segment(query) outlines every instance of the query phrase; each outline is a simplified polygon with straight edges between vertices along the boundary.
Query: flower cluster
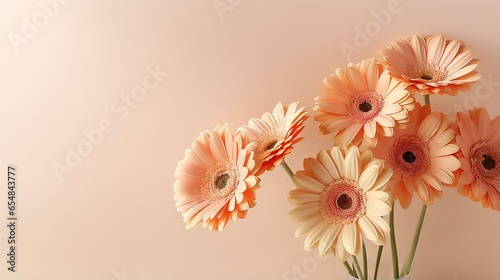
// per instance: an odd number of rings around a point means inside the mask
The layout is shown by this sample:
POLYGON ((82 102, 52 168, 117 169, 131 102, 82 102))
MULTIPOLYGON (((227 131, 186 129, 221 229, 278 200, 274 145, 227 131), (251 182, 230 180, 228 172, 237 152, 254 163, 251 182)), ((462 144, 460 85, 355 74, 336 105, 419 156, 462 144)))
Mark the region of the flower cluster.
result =
POLYGON ((175 174, 176 179, 174 189, 177 210, 182 213, 187 229, 199 224, 213 231, 222 231, 229 221, 245 217, 248 210, 256 205, 256 193, 260 188, 260 180, 258 176, 267 170, 271 170, 282 161, 286 155, 292 152, 294 144, 301 140, 298 136, 304 127, 304 123, 308 117, 304 108, 297 108, 297 102, 285 107, 279 102, 272 113, 265 113, 261 119, 251 119, 249 124, 241 127, 234 134, 230 131, 227 124, 222 126, 218 125, 211 131, 202 132, 194 141, 190 149, 186 150, 184 159, 178 162, 175 174))
MULTIPOLYGON (((459 193, 492 209, 500 211, 500 116, 491 120, 485 108, 473 108, 467 113, 459 112, 451 123, 443 113, 431 111, 430 96, 434 94, 453 96, 468 90, 481 76, 476 70, 478 60, 474 58, 474 51, 460 41, 447 39, 444 35, 426 35, 417 34, 393 42, 386 48, 379 51, 380 57, 366 59, 358 63, 350 63, 344 68, 339 68, 323 80, 324 87, 320 95, 315 97, 314 120, 318 122, 320 134, 332 136, 332 149, 320 150, 315 157, 303 159, 303 170, 292 172, 284 160, 285 156, 291 153, 308 118, 306 110, 295 102, 287 106, 278 103, 272 113, 266 113, 231 133, 227 125, 217 126, 211 131, 202 132, 178 164, 174 189, 177 210, 182 213, 187 229, 199 224, 212 230, 222 231, 229 220, 245 217, 249 208, 255 206, 256 192, 260 187, 259 175, 281 164, 291 177, 296 188, 289 192, 289 200, 294 208, 287 214, 290 220, 301 223, 295 232, 296 237, 305 237, 304 247, 307 251, 317 247, 322 257, 332 253, 344 264, 349 274, 359 279, 367 279, 366 270, 361 270, 356 258, 362 251, 366 255, 364 242, 369 241, 380 246, 385 245, 389 232, 391 240, 395 242, 391 229, 394 221, 391 214, 389 223, 383 217, 391 213, 396 200, 405 209, 409 207, 415 194, 423 204, 423 211, 443 195, 443 187, 455 187, 459 193), (426 104, 417 103, 417 94, 423 95, 426 104)), ((396 246, 392 246, 395 278, 409 274, 416 248, 414 243, 401 272, 394 256, 398 254, 396 246)), ((424 223, 422 214, 418 226, 424 223)), ((416 241, 420 231, 417 226, 416 241)))

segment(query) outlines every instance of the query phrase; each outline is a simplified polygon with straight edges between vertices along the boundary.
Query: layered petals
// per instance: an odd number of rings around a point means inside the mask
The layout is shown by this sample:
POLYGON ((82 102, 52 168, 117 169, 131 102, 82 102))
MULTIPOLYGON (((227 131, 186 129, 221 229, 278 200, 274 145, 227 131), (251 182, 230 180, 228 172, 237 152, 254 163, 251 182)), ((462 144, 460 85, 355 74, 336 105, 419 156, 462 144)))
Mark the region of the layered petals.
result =
POLYGON ((474 51, 469 47, 464 45, 461 41, 447 39, 444 34, 424 36, 420 34, 416 34, 410 37, 405 37, 391 43, 390 47, 378 51, 382 56, 382 62, 387 68, 391 76, 408 85, 408 90, 413 93, 418 92, 425 95, 430 94, 441 94, 455 95, 460 91, 466 91, 470 89, 470 85, 479 79, 480 75, 475 69, 477 66, 478 60, 474 58, 474 51))
POLYGON ((457 189, 459 193, 470 198, 472 201, 481 202, 483 207, 495 210, 500 211, 500 132, 498 129, 500 125, 500 117, 496 117, 491 121, 488 113, 485 108, 473 108, 466 114, 461 112, 456 114, 457 132, 457 143, 460 147, 460 151, 456 154, 461 163, 461 167, 457 170, 456 174, 458 179, 457 189))
POLYGON ((402 125, 408 121, 408 112, 414 108, 414 100, 405 88, 405 84, 394 79, 373 59, 367 59, 358 64, 349 64, 347 68, 338 68, 335 73, 324 79, 325 86, 321 95, 315 98, 316 104, 314 110, 316 111, 315 120, 320 122, 320 133, 333 135, 335 144, 360 144, 363 139, 371 146, 375 146, 379 135, 388 137, 393 135, 393 128, 397 126, 402 125))
POLYGON ((281 163, 286 155, 292 152, 294 144, 304 139, 298 136, 304 128, 304 124, 308 117, 304 107, 298 108, 298 103, 294 102, 287 106, 283 106, 280 102, 276 105, 272 113, 265 112, 260 119, 255 118, 250 120, 248 124, 239 128, 238 131, 246 133, 251 142, 257 143, 254 150, 255 156, 261 166, 255 175, 260 175, 265 171, 274 169, 277 165, 281 163))
POLYGON ((316 158, 309 158, 304 160, 304 170, 298 171, 292 178, 297 188, 289 192, 289 201, 296 207, 287 214, 290 220, 303 223, 297 228, 295 233, 297 237, 305 236, 304 247, 308 251, 317 247, 320 254, 324 256, 330 253, 334 253, 340 261, 344 262, 349 255, 355 255, 359 253, 362 245, 362 236, 378 245, 384 245, 389 228, 385 220, 380 217, 386 215, 391 211, 390 195, 384 190, 392 174, 391 170, 385 167, 383 161, 373 158, 372 153, 368 151, 360 152, 355 145, 348 149, 343 145, 334 147, 331 151, 320 151, 316 158))
POLYGON ((230 219, 234 220, 245 217, 249 208, 255 207, 256 201, 256 192, 259 188, 259 178, 254 175, 259 167, 254 160, 253 151, 254 144, 249 142, 247 138, 240 134, 232 135, 226 124, 215 128, 211 131, 202 132, 193 142, 191 148, 186 150, 184 159, 178 162, 175 172, 176 181, 173 188, 175 193, 176 207, 178 211, 182 213, 187 230, 199 224, 213 231, 222 231, 230 219))
POLYGON ((378 146, 373 151, 375 156, 385 160, 389 168, 393 169, 394 173, 388 184, 391 191, 393 200, 399 200, 402 207, 406 209, 410 206, 413 194, 417 194, 420 199, 427 205, 432 205, 435 199, 442 197, 442 186, 447 186, 455 182, 454 172, 460 168, 461 164, 454 154, 458 151, 459 147, 455 144, 455 133, 449 124, 444 114, 435 112, 431 113, 428 105, 422 106, 417 103, 415 109, 409 113, 411 121, 406 129, 395 129, 394 137, 381 139, 378 146))

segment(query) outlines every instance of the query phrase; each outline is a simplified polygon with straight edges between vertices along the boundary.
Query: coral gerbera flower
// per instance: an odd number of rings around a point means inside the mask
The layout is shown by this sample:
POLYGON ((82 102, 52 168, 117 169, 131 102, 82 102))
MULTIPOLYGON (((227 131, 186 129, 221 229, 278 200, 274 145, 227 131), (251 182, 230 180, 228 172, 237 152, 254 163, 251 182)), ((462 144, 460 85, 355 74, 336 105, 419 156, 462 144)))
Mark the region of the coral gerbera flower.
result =
POLYGON ((437 112, 431 113, 429 105, 422 106, 417 103, 415 109, 410 112, 410 122, 408 128, 395 130, 394 137, 381 139, 378 146, 373 151, 375 156, 385 160, 389 168, 393 169, 394 174, 388 185, 392 192, 393 200, 398 200, 403 208, 408 208, 411 202, 414 191, 426 205, 432 205, 435 198, 440 198, 442 194, 442 186, 454 183, 454 176, 452 172, 460 168, 460 162, 453 154, 459 150, 458 146, 452 143, 455 138, 454 130, 450 128, 446 115, 437 112))
POLYGON ((461 168, 457 171, 458 183, 457 188, 458 192, 470 198, 474 201, 481 201, 484 208, 489 207, 494 210, 500 210, 500 116, 491 120, 486 109, 482 108, 479 109, 475 108, 470 110, 468 115, 463 113, 457 113, 457 134, 456 141, 460 148, 459 159, 461 162, 461 168))
POLYGON ((382 56, 382 62, 387 68, 392 76, 404 82, 409 85, 408 89, 413 93, 418 92, 425 95, 430 94, 441 94, 456 95, 458 91, 466 91, 470 89, 470 84, 480 79, 480 74, 474 70, 477 66, 478 60, 474 58, 474 51, 469 47, 464 45, 463 42, 456 40, 447 40, 444 35, 436 35, 424 36, 419 33, 408 38, 402 38, 397 41, 392 42, 391 47, 379 51, 382 56))
POLYGON ((307 112, 303 108, 297 108, 298 103, 294 102, 287 106, 283 106, 280 102, 276 105, 272 113, 265 112, 260 119, 256 118, 250 120, 248 124, 239 128, 238 131, 246 133, 251 142, 257 142, 254 150, 256 159, 262 164, 256 175, 259 175, 265 171, 274 169, 274 167, 281 163, 284 158, 287 154, 291 153, 293 149, 293 145, 303 139, 298 137, 300 133, 304 128, 304 122, 308 119, 307 112))
POLYGON ((259 188, 259 178, 253 175, 258 168, 253 158, 252 144, 247 144, 248 140, 239 134, 232 135, 226 125, 218 126, 211 131, 202 132, 194 141, 190 149, 186 150, 184 159, 179 161, 175 173, 176 180, 174 186, 177 211, 181 212, 188 229, 200 224, 212 231, 222 231, 229 220, 234 220, 245 217, 248 209, 256 205, 256 192, 259 188))
POLYGON ((296 237, 306 236, 304 247, 307 251, 318 246, 319 253, 323 256, 333 252, 343 263, 350 254, 357 255, 360 251, 362 243, 362 236, 378 245, 383 245, 385 241, 385 234, 389 232, 389 226, 381 216, 388 214, 391 210, 389 193, 383 190, 392 174, 391 170, 384 167, 384 161, 372 158, 372 152, 365 150, 360 154, 357 146, 352 146, 349 150, 343 145, 334 147, 331 151, 320 150, 316 158, 308 158, 304 160, 304 170, 297 172, 292 178, 297 188, 289 192, 289 201, 296 206, 288 215, 289 219, 302 223, 295 231, 296 237))
POLYGON ((393 128, 397 125, 404 125, 408 120, 408 112, 414 108, 414 100, 405 88, 405 84, 390 77, 374 59, 367 59, 358 64, 349 64, 347 68, 338 68, 335 73, 324 79, 325 87, 321 95, 315 98, 316 104, 314 110, 316 111, 315 120, 320 122, 320 132, 324 134, 332 133, 336 144, 347 144, 352 143, 358 145, 364 139, 372 146, 376 145, 378 135, 393 136, 393 128))

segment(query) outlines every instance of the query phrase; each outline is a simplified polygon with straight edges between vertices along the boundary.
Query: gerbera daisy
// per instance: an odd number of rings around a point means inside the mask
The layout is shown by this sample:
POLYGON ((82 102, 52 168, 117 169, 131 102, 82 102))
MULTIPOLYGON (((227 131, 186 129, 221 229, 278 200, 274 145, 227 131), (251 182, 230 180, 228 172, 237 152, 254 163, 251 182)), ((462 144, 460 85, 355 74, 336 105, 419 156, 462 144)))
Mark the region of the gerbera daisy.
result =
POLYGON ((407 209, 411 202, 414 191, 426 205, 432 205, 435 198, 440 198, 442 194, 442 185, 454 183, 454 176, 452 172, 460 168, 460 162, 453 154, 459 150, 458 146, 453 143, 455 136, 454 130, 450 128, 446 115, 436 112, 431 114, 429 105, 422 106, 417 103, 416 107, 409 115, 411 121, 406 129, 395 129, 394 137, 381 139, 378 145, 373 151, 375 156, 385 160, 389 168, 393 169, 394 173, 388 185, 392 192, 393 201, 398 199, 402 207, 407 209))
POLYGON ((494 210, 500 210, 500 116, 491 120, 487 111, 483 108, 479 109, 475 108, 470 110, 468 115, 463 113, 457 113, 456 119, 457 123, 457 134, 456 141, 460 148, 460 152, 458 157, 461 162, 461 168, 457 171, 458 183, 457 188, 458 192, 470 198, 474 201, 481 201, 484 208, 489 207, 494 210))
POLYGON ((316 104, 314 110, 316 111, 315 120, 320 122, 320 132, 324 134, 333 134, 335 144, 347 144, 352 143, 358 145, 364 139, 372 146, 376 145, 378 133, 384 136, 392 136, 394 126, 403 125, 408 121, 408 112, 414 108, 414 101, 409 92, 405 90, 405 84, 390 77, 374 59, 367 59, 358 64, 349 64, 347 68, 338 68, 335 73, 324 79, 324 89, 321 95, 315 98, 316 104))
POLYGON ((256 205, 256 192, 260 187, 258 178, 254 173, 258 169, 253 158, 252 144, 247 144, 248 140, 239 134, 232 135, 226 125, 218 126, 211 131, 202 132, 194 141, 190 149, 186 150, 184 159, 179 161, 175 173, 176 180, 174 188, 177 211, 181 212, 188 229, 200 224, 212 231, 222 231, 228 221, 246 217, 248 209, 256 205))
POLYGON ((392 76, 409 85, 408 89, 413 93, 418 92, 425 95, 434 93, 441 94, 456 95, 458 91, 469 91, 471 83, 479 80, 480 74, 474 70, 477 66, 478 60, 473 58, 475 53, 469 46, 464 46, 463 42, 456 40, 447 40, 444 35, 436 35, 424 36, 419 33, 408 38, 402 38, 397 41, 392 42, 391 47, 378 51, 382 56, 382 62, 387 68, 392 76))
POLYGON ((256 159, 262 164, 256 175, 259 175, 265 171, 274 169, 274 167, 281 163, 284 158, 287 154, 291 153, 293 149, 293 145, 303 139, 298 137, 300 133, 304 128, 304 122, 308 119, 307 112, 303 108, 297 108, 298 102, 294 102, 287 106, 283 106, 280 102, 276 105, 272 113, 265 112, 260 119, 256 118, 250 120, 248 124, 239 128, 238 131, 246 133, 250 141, 257 143, 254 150, 256 159))
POLYGON ((390 201, 390 196, 384 189, 393 172, 389 169, 384 167, 384 161, 373 158, 371 152, 366 150, 360 154, 357 146, 352 146, 349 150, 344 145, 336 146, 330 151, 321 150, 315 158, 308 158, 304 160, 304 170, 297 172, 292 178, 297 188, 289 192, 289 201, 296 206, 288 215, 289 219, 303 223, 294 231, 297 238, 305 235, 304 249, 309 250, 318 246, 319 253, 323 256, 333 252, 343 263, 351 253, 355 255, 359 253, 362 245, 362 236, 378 245, 383 245, 385 241, 385 234, 389 232, 389 226, 381 216, 388 214, 391 210, 390 201))

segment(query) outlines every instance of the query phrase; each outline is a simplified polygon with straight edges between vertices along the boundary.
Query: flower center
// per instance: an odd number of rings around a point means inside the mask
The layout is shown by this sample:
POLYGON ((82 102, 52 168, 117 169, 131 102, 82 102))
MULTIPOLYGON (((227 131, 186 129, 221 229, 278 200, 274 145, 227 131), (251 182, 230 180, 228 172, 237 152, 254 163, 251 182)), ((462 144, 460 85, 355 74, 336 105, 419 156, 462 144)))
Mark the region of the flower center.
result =
POLYGON ((227 185, 228 181, 230 178, 229 174, 225 173, 221 175, 216 179, 216 183, 215 184, 217 189, 224 189, 227 185))
POLYGON ((257 144, 255 151, 259 159, 265 160, 279 144, 285 138, 285 133, 283 129, 277 129, 276 130, 261 134, 254 140, 257 144))
POLYGON ((201 186, 201 193, 203 198, 209 201, 218 201, 226 199, 233 195, 237 186, 238 178, 238 172, 236 166, 227 160, 221 160, 208 168, 205 174, 204 180, 201 186))
POLYGON ((432 76, 424 74, 425 75, 421 76, 421 78, 429 81, 430 80, 432 80, 432 76))
POLYGON ((402 158, 405 162, 409 163, 413 163, 416 159, 415 155, 411 151, 407 151, 402 154, 402 158))
POLYGON ((352 204, 352 199, 351 197, 344 193, 338 197, 337 202, 338 207, 339 207, 344 210, 351 208, 352 204))
POLYGON ((336 181, 325 188, 323 192, 320 196, 320 211, 323 217, 333 224, 346 224, 354 222, 360 217, 366 213, 366 194, 361 190, 357 184, 348 180, 342 179, 336 181))
POLYGON ((486 141, 481 142, 477 143, 471 148, 469 161, 470 159, 471 170, 476 177, 492 185, 498 185, 500 182, 500 165, 496 163, 500 162, 500 148, 486 141))
POLYGON ((487 169, 485 170, 490 170, 494 168, 495 166, 495 160, 490 157, 489 155, 483 155, 482 157, 483 159, 481 163, 482 163, 483 168, 487 169))
POLYGON ((397 171, 399 171, 402 175, 413 176, 421 174, 425 172, 430 164, 430 151, 422 140, 415 136, 403 136, 397 139, 389 151, 389 161, 397 171))
POLYGON ((359 105, 359 109, 363 112, 368 112, 372 109, 372 105, 369 103, 365 101, 366 102, 364 102, 360 104, 359 105))
POLYGON ((380 111, 383 109, 384 101, 381 96, 377 92, 370 90, 364 92, 360 92, 352 96, 348 104, 348 112, 352 119, 357 122, 361 123, 365 123, 370 121, 374 118, 379 115, 380 111))
POLYGON ((273 140, 275 141, 271 141, 268 145, 267 144, 266 151, 271 149, 275 147, 278 141, 277 140, 273 140))
POLYGON ((427 82, 433 82, 442 81, 446 79, 447 75, 447 71, 443 70, 437 65, 422 61, 412 66, 408 71, 411 77, 415 79, 421 79, 427 82))

